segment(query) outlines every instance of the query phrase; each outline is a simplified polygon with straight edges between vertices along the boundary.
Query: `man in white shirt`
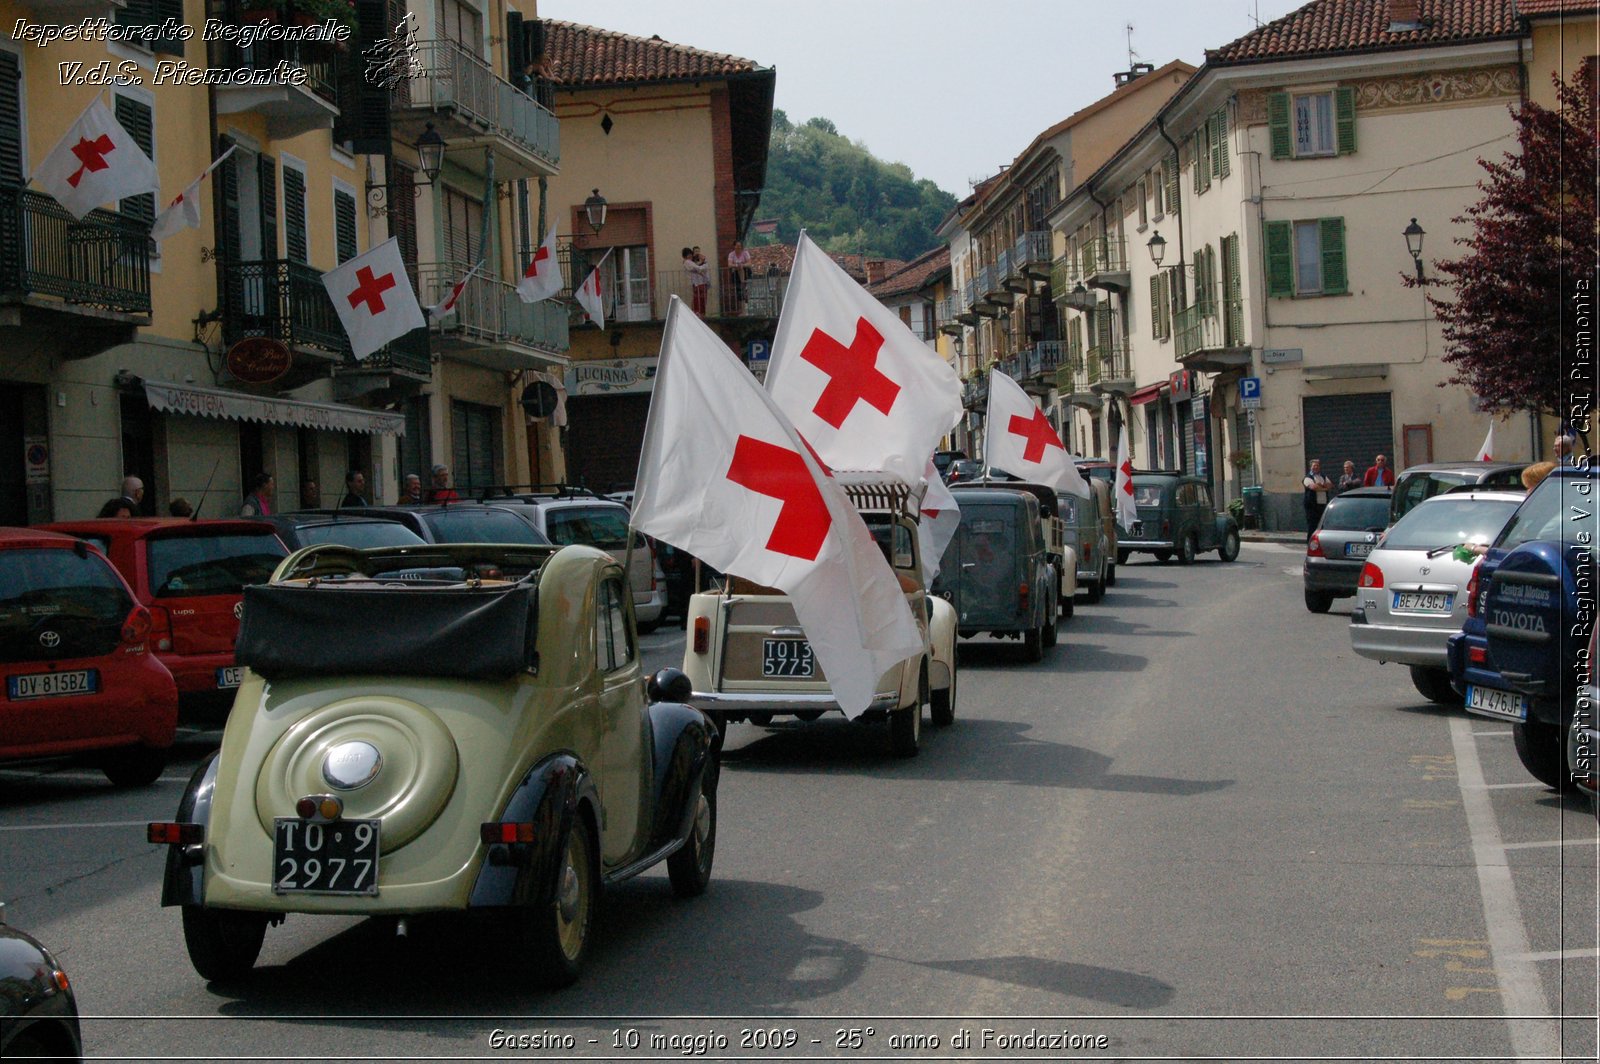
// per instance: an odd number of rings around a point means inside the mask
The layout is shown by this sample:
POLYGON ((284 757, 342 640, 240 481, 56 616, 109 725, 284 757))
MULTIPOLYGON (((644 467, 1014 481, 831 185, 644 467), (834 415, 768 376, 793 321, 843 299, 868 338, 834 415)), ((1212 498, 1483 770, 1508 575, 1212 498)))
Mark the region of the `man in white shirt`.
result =
POLYGON ((1307 544, 1319 524, 1327 503, 1328 493, 1333 487, 1332 483, 1321 471, 1320 459, 1311 459, 1308 473, 1302 480, 1304 491, 1303 498, 1307 527, 1307 544))

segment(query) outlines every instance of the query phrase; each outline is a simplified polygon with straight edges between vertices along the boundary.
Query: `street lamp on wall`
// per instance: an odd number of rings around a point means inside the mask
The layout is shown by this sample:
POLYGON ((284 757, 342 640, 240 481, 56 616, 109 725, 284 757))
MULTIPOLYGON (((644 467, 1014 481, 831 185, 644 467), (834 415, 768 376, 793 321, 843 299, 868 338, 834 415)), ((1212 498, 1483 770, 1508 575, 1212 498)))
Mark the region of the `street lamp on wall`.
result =
POLYGON ((606 199, 600 195, 598 188, 593 188, 591 196, 584 201, 584 209, 587 221, 596 236, 600 233, 606 221, 607 205, 606 199))
POLYGON ((430 185, 436 181, 441 171, 445 145, 445 141, 430 122, 426 124, 425 130, 418 138, 416 146, 420 168, 430 185))
POLYGON ((414 198, 420 196, 422 185, 434 185, 440 176, 446 143, 431 123, 427 123, 425 130, 417 139, 416 147, 419 169, 424 178, 422 182, 409 181, 403 186, 397 186, 393 181, 381 184, 374 181, 372 167, 369 160, 367 171, 366 191, 369 213, 373 217, 380 217, 390 213, 389 196, 392 189, 405 187, 414 198))
POLYGON ((1159 230, 1155 230, 1153 237, 1147 242, 1147 248, 1155 268, 1161 269, 1165 254, 1167 241, 1160 235, 1159 230))
POLYGON ((1425 236, 1425 232, 1418 223, 1414 216, 1403 233, 1408 251, 1414 260, 1417 280, 1421 284, 1424 280, 1424 269, 1422 259, 1423 240, 1425 236))

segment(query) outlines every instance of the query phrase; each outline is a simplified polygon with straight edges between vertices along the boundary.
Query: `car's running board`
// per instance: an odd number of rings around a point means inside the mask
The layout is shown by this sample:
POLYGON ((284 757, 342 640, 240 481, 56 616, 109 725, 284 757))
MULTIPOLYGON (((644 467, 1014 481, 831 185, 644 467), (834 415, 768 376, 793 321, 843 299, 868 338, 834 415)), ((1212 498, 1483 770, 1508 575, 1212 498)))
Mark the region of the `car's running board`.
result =
POLYGON ((634 877, 670 856, 685 845, 687 836, 672 841, 632 863, 610 874, 603 877, 603 885, 610 886, 634 877))

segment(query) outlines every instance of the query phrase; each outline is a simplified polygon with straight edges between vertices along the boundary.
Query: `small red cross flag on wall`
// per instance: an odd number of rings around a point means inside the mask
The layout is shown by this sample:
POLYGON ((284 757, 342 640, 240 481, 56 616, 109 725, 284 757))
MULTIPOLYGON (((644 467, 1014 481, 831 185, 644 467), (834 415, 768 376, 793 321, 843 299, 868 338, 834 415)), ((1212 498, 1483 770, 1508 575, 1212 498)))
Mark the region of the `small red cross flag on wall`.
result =
POLYGON ((556 230, 552 227, 545 241, 534 253, 516 284, 516 290, 523 303, 534 303, 553 296, 560 292, 565 283, 557 253, 556 230))
POLYGON ((637 475, 632 522, 638 530, 684 550, 717 569, 787 594, 839 705, 852 718, 869 708, 885 672, 923 649, 923 640, 897 579, 857 511, 769 397, 721 339, 674 296, 668 313, 637 475))
POLYGON ((102 204, 158 190, 158 177, 155 165, 113 115, 101 98, 97 96, 31 175, 33 181, 79 220, 102 204))
POLYGON ((992 370, 985 433, 985 457, 989 466, 1000 469, 1027 482, 1040 484, 1088 498, 1090 490, 1056 429, 1026 391, 1010 377, 992 370))
POLYGON ((573 293, 574 298, 590 320, 603 330, 605 319, 601 269, 610 253, 609 249, 573 293))
POLYGON ((322 275, 323 282, 350 341, 354 357, 361 360, 414 329, 425 327, 425 321, 400 254, 397 238, 392 238, 322 275))
POLYGON ((962 415, 960 384, 952 366, 802 233, 776 333, 766 379, 768 393, 822 459, 834 468, 892 472, 913 485, 923 476, 927 459, 962 415))
POLYGON ((235 145, 230 147, 214 161, 192 182, 156 217, 151 230, 151 238, 159 242, 186 228, 199 228, 201 223, 200 206, 201 186, 207 176, 230 157, 236 149, 235 145))

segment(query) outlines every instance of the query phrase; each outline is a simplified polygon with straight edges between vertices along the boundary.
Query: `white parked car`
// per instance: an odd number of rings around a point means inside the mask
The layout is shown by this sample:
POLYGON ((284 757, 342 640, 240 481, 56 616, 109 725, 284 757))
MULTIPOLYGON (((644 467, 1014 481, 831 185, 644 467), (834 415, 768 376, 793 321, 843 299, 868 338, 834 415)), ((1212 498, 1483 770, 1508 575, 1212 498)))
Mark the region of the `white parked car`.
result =
POLYGON ((1440 704, 1459 704, 1460 698, 1451 687, 1445 647, 1449 636, 1460 630, 1467 613, 1466 587, 1477 560, 1460 561, 1453 552, 1462 544, 1486 544, 1494 540, 1524 499, 1524 494, 1504 491, 1468 491, 1436 496, 1418 504, 1387 531, 1367 559, 1359 578, 1349 631, 1354 651, 1363 657, 1410 666, 1412 680, 1420 694, 1440 704))

